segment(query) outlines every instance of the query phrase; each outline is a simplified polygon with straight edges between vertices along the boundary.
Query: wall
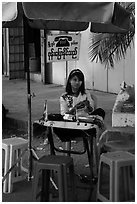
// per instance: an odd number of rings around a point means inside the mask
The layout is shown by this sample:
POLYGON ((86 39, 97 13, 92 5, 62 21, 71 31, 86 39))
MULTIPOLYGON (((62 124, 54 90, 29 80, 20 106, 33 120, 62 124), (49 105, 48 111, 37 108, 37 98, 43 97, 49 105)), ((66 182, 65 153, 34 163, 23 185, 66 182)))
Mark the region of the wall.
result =
POLYGON ((53 75, 53 83, 58 84, 65 85, 66 81, 66 70, 68 66, 68 72, 69 74, 71 70, 77 67, 76 64, 76 62, 75 61, 71 61, 67 62, 69 64, 67 65, 65 61, 63 62, 56 62, 52 63, 53 75))
POLYGON ((19 25, 15 28, 3 28, 4 39, 3 56, 4 63, 4 75, 8 76, 10 80, 11 79, 18 79, 23 78, 23 80, 25 76, 24 63, 24 35, 23 22, 21 21, 19 25))
MULTIPOLYGON (((108 72, 108 76, 107 74, 107 70, 100 63, 90 62, 88 56, 88 51, 89 35, 89 31, 88 29, 85 31, 81 32, 82 34, 81 39, 80 54, 79 61, 73 62, 68 62, 69 72, 74 68, 79 68, 85 73, 86 88, 98 90, 103 91, 107 91, 113 93, 118 93, 120 88, 120 85, 124 79, 128 84, 135 84, 135 50, 133 45, 131 51, 130 48, 127 52, 126 59, 122 59, 119 63, 115 63, 114 69, 109 69, 108 72)), ((66 64, 65 62, 61 62, 59 63, 53 63, 52 70, 53 68, 53 83, 65 85, 65 72, 66 64)))

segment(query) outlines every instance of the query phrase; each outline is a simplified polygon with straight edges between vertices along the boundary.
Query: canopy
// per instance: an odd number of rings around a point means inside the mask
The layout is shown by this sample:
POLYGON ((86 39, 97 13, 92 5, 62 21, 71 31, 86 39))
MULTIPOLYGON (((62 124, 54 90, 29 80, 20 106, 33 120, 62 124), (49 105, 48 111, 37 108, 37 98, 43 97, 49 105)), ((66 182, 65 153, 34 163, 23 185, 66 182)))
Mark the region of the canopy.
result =
POLYGON ((2 5, 2 20, 7 22, 3 23, 3 27, 15 27, 18 22, 19 17, 24 15, 28 20, 29 25, 34 28, 51 30, 74 31, 79 31, 86 30, 91 22, 91 29, 90 27, 91 32, 106 32, 110 33, 114 32, 119 33, 123 33, 128 31, 130 26, 129 23, 129 19, 130 13, 126 11, 126 10, 116 3, 112 2, 21 2, 7 2, 2 5), (6 21, 13 21, 9 22, 6 21))

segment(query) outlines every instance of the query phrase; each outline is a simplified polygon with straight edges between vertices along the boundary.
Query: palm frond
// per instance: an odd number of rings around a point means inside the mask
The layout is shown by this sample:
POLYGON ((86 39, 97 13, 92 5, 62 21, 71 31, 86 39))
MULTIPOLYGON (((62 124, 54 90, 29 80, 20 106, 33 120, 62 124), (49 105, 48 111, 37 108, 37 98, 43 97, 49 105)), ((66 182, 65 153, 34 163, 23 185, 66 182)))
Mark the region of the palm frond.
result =
POLYGON ((125 58, 127 51, 128 48, 131 48, 131 44, 132 42, 134 47, 134 43, 135 25, 135 21, 134 17, 135 13, 135 3, 127 2, 121 2, 119 3, 127 9, 127 10, 131 12, 131 22, 132 26, 130 31, 125 34, 110 34, 106 33, 90 34, 89 43, 89 59, 92 63, 95 59, 96 62, 100 61, 101 63, 105 65, 105 67, 109 67, 113 68, 114 66, 114 62, 117 61, 122 60, 120 59, 125 58))

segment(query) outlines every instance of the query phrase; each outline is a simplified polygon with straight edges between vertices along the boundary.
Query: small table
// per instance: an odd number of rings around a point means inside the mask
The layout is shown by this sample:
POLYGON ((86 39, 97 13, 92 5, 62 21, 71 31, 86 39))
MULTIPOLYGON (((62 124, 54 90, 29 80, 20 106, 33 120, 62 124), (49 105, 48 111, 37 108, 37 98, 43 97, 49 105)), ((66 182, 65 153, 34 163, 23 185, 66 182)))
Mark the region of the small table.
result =
POLYGON ((47 127, 55 127, 62 128, 73 129, 82 130, 86 130, 94 128, 97 128, 98 126, 94 124, 83 122, 75 121, 77 122, 65 120, 61 121, 56 121, 46 120, 48 121, 43 120, 39 119, 41 120, 37 120, 33 122, 47 127))

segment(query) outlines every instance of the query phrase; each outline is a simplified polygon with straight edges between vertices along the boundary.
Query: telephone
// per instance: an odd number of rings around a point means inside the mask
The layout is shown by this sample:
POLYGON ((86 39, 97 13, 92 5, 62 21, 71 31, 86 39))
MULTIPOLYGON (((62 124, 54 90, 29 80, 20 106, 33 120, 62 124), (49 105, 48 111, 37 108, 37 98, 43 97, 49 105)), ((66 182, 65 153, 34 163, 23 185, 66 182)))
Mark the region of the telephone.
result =
POLYGON ((70 36, 59 36, 55 37, 55 40, 53 41, 57 42, 56 47, 63 47, 70 46, 69 40, 70 41, 72 41, 72 37, 70 36))

